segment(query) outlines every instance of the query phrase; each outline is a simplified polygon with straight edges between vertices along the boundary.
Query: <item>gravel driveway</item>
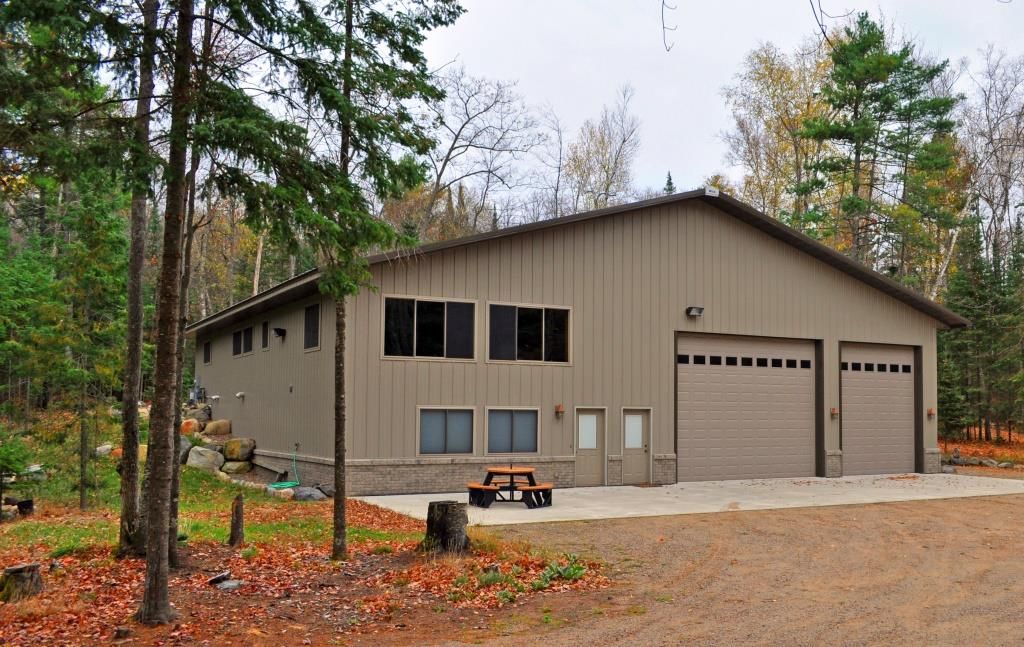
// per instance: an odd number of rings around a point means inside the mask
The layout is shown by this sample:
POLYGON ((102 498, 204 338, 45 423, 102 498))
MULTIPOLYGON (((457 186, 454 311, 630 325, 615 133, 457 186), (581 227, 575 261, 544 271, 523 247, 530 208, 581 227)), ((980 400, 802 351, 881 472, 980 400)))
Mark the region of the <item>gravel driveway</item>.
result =
POLYGON ((1024 523, 1024 495, 677 516, 535 524, 488 528, 499 534, 567 552, 575 552, 603 559, 617 584, 611 589, 578 596, 543 596, 491 621, 485 632, 452 636, 469 642, 507 645, 528 638, 528 644, 565 645, 734 645, 1021 644, 1024 639, 1024 567, 1020 545, 1024 523))

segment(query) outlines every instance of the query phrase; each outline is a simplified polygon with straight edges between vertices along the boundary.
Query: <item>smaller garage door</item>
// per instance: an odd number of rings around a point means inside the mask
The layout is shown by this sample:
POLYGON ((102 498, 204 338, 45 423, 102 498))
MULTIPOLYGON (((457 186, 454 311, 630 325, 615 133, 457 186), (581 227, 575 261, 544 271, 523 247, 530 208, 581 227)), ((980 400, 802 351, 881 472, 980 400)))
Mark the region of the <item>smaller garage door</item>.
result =
POLYGON ((915 382, 913 349, 908 347, 849 344, 843 346, 841 356, 842 438, 843 470, 844 475, 900 473, 913 472, 915 468, 915 382))

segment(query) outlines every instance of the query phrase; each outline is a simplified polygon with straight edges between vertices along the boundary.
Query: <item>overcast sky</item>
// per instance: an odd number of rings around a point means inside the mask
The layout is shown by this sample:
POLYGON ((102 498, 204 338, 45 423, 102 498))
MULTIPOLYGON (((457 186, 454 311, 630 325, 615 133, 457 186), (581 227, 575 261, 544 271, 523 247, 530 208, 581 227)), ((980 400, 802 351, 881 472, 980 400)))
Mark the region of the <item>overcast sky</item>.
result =
MULTIPOLYGON (((455 26, 431 34, 426 49, 433 67, 458 60, 472 75, 518 81, 521 94, 533 105, 549 104, 572 131, 615 98, 616 89, 627 82, 635 88, 634 111, 642 121, 642 145, 635 171, 638 186, 662 187, 666 171, 671 171, 679 189, 693 188, 714 171, 729 171, 723 159, 724 148, 718 135, 730 125, 720 90, 736 72, 746 52, 763 42, 772 42, 789 51, 817 30, 808 0, 676 0, 666 22, 679 28, 667 36, 675 46, 667 53, 662 44, 660 0, 462 0, 467 10, 455 26)), ((1024 0, 914 0, 859 2, 848 0, 820 0, 825 11, 836 16, 851 10, 868 10, 876 17, 881 14, 923 45, 925 51, 954 62, 964 58, 978 60, 978 50, 990 43, 1014 55, 1024 54, 1024 0)))

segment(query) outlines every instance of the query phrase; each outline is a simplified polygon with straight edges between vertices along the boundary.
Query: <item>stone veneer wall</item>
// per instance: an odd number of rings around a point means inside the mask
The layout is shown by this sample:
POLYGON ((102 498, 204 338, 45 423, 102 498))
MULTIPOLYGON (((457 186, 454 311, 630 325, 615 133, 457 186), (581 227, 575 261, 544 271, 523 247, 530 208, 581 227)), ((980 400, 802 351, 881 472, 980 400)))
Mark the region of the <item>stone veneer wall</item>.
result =
POLYGON ((842 450, 827 450, 826 455, 826 471, 825 476, 829 478, 835 478, 843 476, 842 457, 842 450))
POLYGON ((929 474, 941 472, 941 453, 939 448, 927 448, 924 450, 923 473, 929 474))

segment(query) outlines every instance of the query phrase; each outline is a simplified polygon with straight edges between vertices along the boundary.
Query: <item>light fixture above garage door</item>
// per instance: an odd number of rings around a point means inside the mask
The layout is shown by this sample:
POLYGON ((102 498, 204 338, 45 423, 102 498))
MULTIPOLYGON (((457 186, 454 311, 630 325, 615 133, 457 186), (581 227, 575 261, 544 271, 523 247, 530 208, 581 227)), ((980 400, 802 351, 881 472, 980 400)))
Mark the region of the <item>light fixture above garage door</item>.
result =
POLYGON ((686 316, 692 318, 698 318, 702 317, 704 310, 704 306, 688 306, 686 309, 686 316))

